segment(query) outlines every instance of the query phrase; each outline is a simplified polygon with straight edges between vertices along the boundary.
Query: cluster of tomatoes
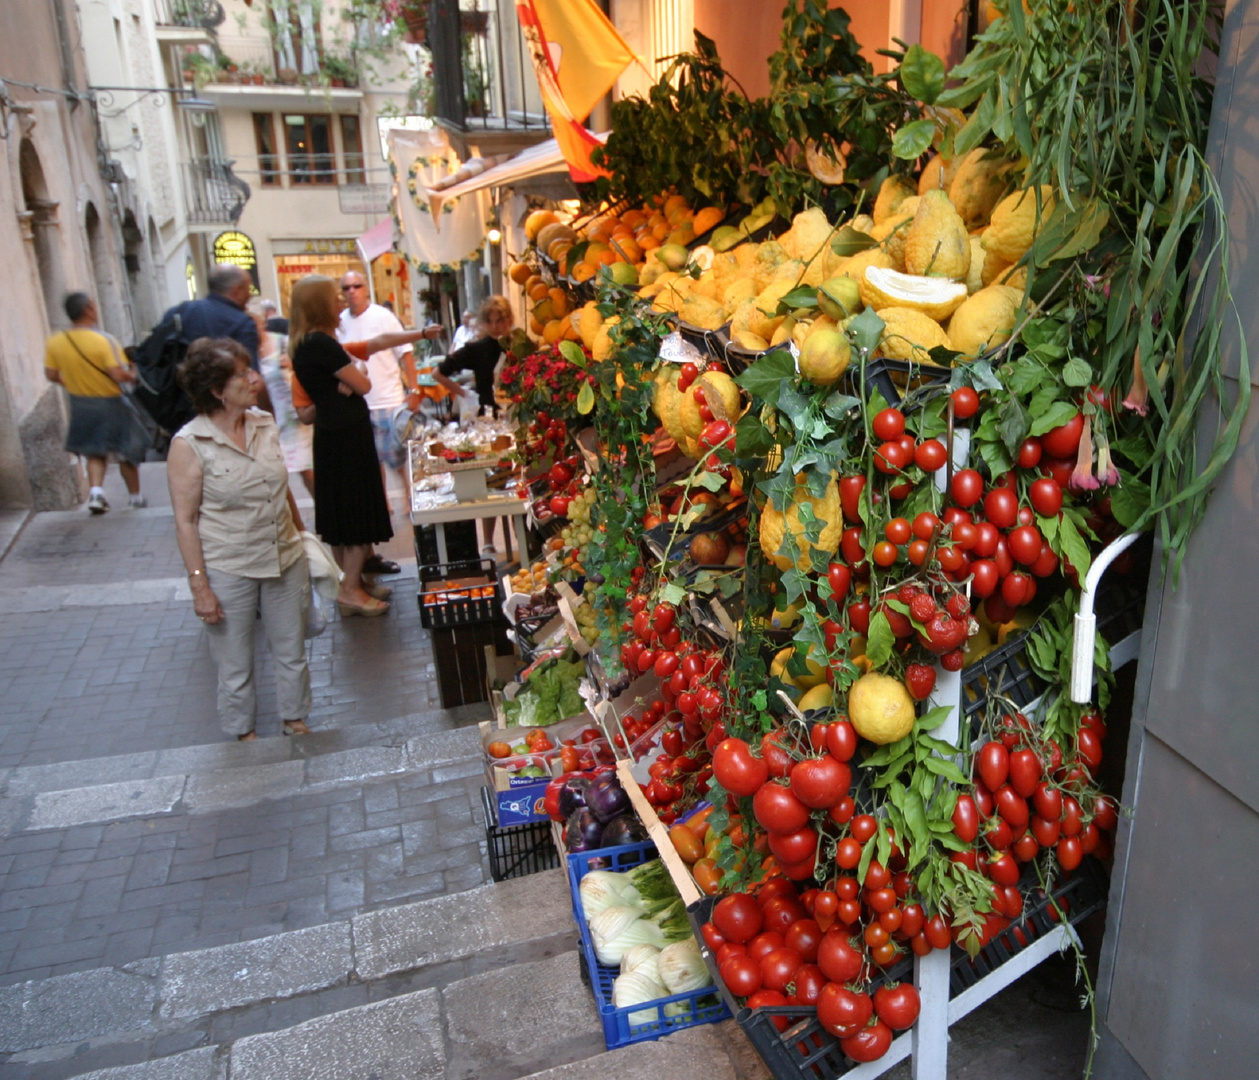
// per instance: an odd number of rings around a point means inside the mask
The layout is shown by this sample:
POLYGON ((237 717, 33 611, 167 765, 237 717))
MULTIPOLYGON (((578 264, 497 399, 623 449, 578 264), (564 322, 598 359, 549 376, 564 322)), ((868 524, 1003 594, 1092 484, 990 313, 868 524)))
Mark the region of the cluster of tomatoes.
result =
POLYGON ((950 856, 985 875, 993 884, 994 916, 1011 920, 1021 912, 1023 903, 1017 889, 1022 863, 1030 862, 1043 850, 1052 849, 1063 871, 1074 871, 1089 853, 1105 860, 1111 854, 1113 833, 1118 821, 1114 800, 1099 792, 1092 778, 1101 764, 1105 724, 1099 712, 1091 710, 1082 717, 1075 744, 1065 756, 1055 740, 1043 738, 1033 722, 1019 712, 1002 715, 996 737, 980 745, 973 754, 974 786, 971 793, 959 794, 953 813, 954 834, 971 848, 950 856))
MULTIPOLYGON (((581 475, 581 461, 579 456, 574 455, 567 458, 555 461, 545 475, 550 486, 550 494, 534 502, 535 513, 542 518, 552 515, 566 517, 573 497, 576 493, 576 484, 581 475)), ((563 420, 553 421, 551 426, 566 424, 563 420)), ((555 447, 557 455, 564 445, 562 442, 555 447)), ((567 440, 566 426, 564 439, 567 440)))
MULTIPOLYGON (((745 999, 749 1009, 798 1006, 815 1009, 819 1023, 840 1041, 842 1052, 856 1062, 875 1061, 888 1051, 895 1031, 906 1030, 918 1020, 920 998, 912 983, 899 982, 873 967, 853 928, 838 921, 838 892, 811 888, 802 894, 780 877, 765 882, 754 894, 734 893, 715 903, 711 920, 701 928, 706 943, 714 954, 720 975, 730 992, 745 999)), ((789 1012, 773 1015, 774 1024, 782 1032, 793 1022, 789 1012)), ((909 918, 924 922, 920 907, 909 918)), ((842 878, 850 883, 855 898, 856 881, 842 878)), ((942 947, 949 945, 946 927, 942 947)))
POLYGON ((549 456, 559 459, 569 444, 569 431, 567 421, 562 418, 552 418, 545 412, 539 411, 526 428, 525 453, 528 459, 533 462, 539 462, 549 456))
POLYGON ((630 599, 631 622, 622 627, 628 640, 622 645, 621 660, 627 671, 637 676, 652 673, 661 680, 660 699, 649 706, 638 720, 637 736, 626 730, 631 741, 663 718, 669 725, 662 735, 661 752, 650 767, 650 782, 643 791, 666 824, 675 820, 679 812, 705 793, 711 772, 710 757, 712 748, 724 735, 723 717, 726 707, 724 664, 719 654, 684 641, 675 606, 663 602, 650 606, 647 596, 640 594, 630 599))

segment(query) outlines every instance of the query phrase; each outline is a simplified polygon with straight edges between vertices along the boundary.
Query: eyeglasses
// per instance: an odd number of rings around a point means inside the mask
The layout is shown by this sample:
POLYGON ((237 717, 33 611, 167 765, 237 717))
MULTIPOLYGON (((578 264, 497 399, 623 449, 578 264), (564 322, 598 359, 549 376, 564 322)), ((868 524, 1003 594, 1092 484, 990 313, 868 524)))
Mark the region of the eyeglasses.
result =
POLYGON ((347 291, 353 289, 361 289, 365 288, 365 285, 361 283, 351 283, 340 286, 342 291, 347 291))

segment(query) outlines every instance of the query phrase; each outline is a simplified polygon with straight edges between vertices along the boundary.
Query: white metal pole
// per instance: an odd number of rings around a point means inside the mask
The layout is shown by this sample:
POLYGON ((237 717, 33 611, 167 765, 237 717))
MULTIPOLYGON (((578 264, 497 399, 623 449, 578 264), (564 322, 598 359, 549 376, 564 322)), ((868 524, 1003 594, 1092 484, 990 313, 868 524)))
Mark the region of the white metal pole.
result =
POLYGON ((1093 662, 1096 634, 1096 617, 1093 609, 1097 588, 1104 573, 1118 556, 1134 543, 1141 533, 1131 532, 1123 535, 1102 550, 1093 561, 1083 583, 1079 611, 1075 614, 1070 692, 1072 701, 1081 704, 1090 702, 1092 696, 1093 662))

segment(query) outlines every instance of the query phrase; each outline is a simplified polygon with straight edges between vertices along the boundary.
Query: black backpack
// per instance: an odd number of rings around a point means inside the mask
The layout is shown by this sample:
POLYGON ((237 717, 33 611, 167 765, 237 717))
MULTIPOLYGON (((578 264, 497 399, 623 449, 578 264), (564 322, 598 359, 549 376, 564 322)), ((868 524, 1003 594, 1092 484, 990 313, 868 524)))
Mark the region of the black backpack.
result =
POLYGON ((175 372, 188 350, 188 342, 183 339, 182 308, 182 304, 168 311, 162 321, 134 351, 134 360, 137 376, 135 397, 159 426, 172 435, 195 415, 188 398, 178 382, 175 372))

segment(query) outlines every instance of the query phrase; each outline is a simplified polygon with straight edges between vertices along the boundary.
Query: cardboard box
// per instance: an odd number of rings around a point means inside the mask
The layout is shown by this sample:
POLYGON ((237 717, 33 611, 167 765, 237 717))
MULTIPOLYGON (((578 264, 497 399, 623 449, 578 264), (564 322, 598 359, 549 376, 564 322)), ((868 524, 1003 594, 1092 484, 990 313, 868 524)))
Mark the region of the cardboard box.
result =
POLYGON ((543 806, 546 788, 555 772, 555 752, 487 760, 487 783, 493 795, 499 828, 544 820, 548 817, 543 806), (514 771, 525 763, 544 768, 548 774, 543 777, 523 777, 514 775, 514 771))

